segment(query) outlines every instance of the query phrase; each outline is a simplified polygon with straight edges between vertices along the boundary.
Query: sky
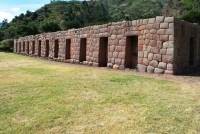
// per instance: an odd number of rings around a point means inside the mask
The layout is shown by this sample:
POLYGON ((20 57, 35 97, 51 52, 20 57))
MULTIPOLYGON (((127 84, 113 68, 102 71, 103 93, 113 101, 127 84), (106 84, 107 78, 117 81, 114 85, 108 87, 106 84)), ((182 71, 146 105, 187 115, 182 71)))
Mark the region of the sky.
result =
MULTIPOLYGON (((32 12, 36 11, 38 9, 46 4, 48 4, 52 1, 50 0, 0 0, 0 22, 1 22, 5 19, 7 19, 9 23, 15 16, 19 16, 22 13, 26 13, 27 9, 28 10, 32 12)), ((64 1, 68 1, 70 0, 66 0, 64 1)))

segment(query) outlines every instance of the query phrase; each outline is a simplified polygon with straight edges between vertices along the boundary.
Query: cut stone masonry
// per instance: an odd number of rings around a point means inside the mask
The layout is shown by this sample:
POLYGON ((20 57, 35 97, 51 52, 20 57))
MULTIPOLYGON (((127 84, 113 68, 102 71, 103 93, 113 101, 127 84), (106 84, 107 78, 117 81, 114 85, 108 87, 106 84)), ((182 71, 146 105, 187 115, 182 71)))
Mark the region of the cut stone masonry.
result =
POLYGON ((156 18, 142 19, 132 21, 114 22, 108 24, 93 26, 77 29, 72 29, 65 31, 61 31, 28 36, 20 38, 14 41, 14 52, 21 54, 63 62, 78 63, 91 66, 102 67, 107 67, 116 69, 135 68, 141 72, 164 74, 177 74, 182 72, 191 68, 198 68, 200 65, 200 26, 196 24, 191 24, 173 17, 169 17, 157 16, 156 18))

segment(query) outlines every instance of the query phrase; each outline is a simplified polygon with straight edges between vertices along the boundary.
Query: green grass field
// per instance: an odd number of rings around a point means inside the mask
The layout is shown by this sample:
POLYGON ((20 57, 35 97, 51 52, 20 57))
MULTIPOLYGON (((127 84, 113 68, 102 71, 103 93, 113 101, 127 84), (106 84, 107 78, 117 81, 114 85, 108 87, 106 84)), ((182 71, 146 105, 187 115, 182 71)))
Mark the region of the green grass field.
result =
POLYGON ((18 134, 22 133, 26 134, 45 133, 58 133, 79 134, 86 133, 101 134, 99 133, 123 134, 127 133, 132 134, 147 133, 151 134, 170 133, 181 134, 185 133, 190 134, 200 133, 200 88, 191 84, 181 83, 135 75, 131 73, 125 73, 125 71, 115 71, 111 70, 72 64, 61 63, 38 59, 10 53, 1 53, 0 54, 0 133, 5 133, 18 134))

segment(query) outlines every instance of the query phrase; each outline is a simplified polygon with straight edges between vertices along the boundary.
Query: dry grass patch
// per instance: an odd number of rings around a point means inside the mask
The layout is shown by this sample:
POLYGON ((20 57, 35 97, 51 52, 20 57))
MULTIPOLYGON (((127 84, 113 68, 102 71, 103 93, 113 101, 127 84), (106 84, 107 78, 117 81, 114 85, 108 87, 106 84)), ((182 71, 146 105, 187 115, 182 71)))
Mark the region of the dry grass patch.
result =
POLYGON ((53 62, 39 59, 31 58, 15 54, 0 53, 0 133, 86 133, 175 133, 200 133, 200 87, 173 82, 165 80, 161 80, 133 75, 124 73, 111 71, 104 69, 99 69, 76 65, 53 62))

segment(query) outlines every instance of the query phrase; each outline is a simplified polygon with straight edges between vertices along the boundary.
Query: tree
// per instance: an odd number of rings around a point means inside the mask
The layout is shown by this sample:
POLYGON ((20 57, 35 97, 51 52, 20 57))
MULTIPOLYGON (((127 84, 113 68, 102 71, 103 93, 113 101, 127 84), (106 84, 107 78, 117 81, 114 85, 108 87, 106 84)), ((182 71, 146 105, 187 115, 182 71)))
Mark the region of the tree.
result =
POLYGON ((55 32, 61 30, 59 25, 58 22, 52 21, 51 22, 47 22, 43 23, 40 27, 40 31, 43 32, 55 32))
POLYGON ((198 10, 191 10, 186 14, 184 15, 180 18, 191 23, 199 23, 200 25, 200 11, 198 10))
POLYGON ((8 20, 4 18, 4 20, 2 22, 2 27, 6 25, 8 22, 8 20))

